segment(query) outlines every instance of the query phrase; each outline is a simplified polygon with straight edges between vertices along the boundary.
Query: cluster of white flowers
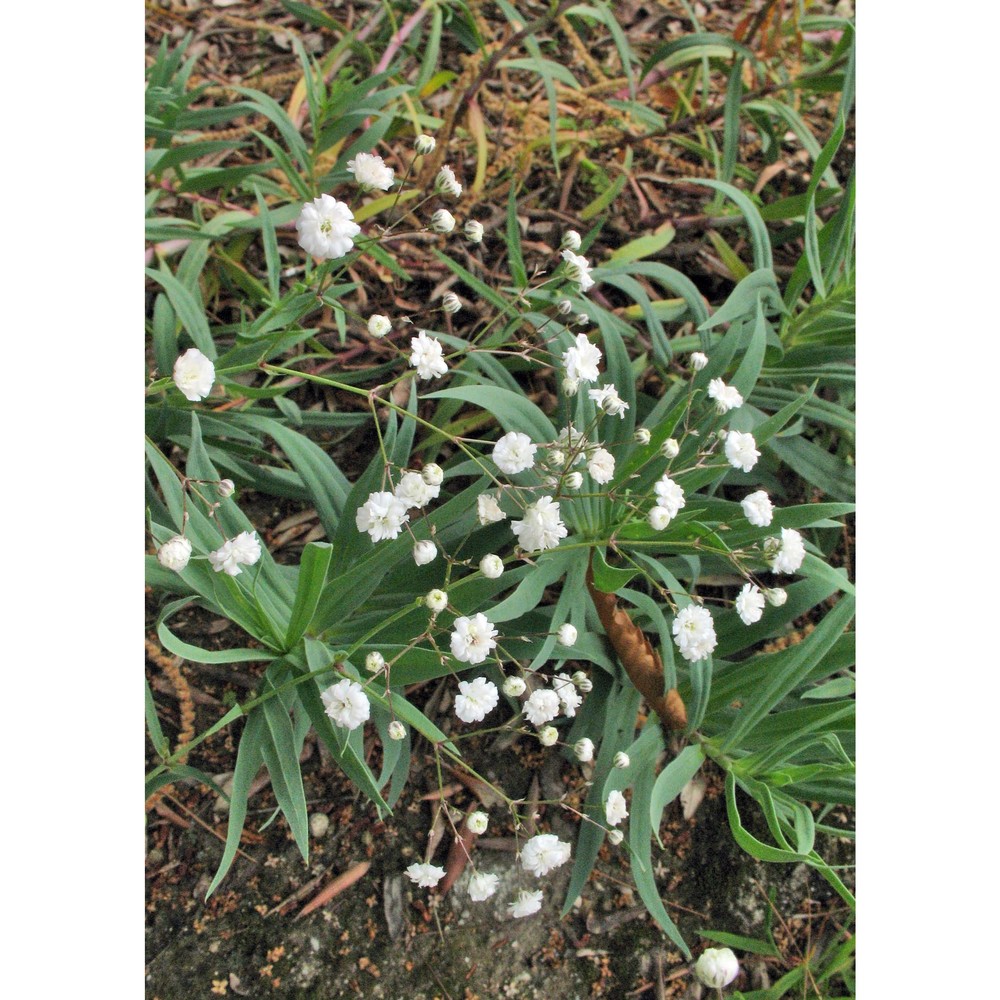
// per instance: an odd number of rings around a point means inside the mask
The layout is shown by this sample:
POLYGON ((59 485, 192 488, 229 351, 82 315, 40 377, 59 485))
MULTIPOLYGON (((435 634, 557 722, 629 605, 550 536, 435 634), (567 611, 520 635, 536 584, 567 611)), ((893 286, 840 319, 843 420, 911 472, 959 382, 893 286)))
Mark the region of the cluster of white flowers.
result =
POLYGON ((361 685, 353 680, 345 678, 323 691, 321 697, 327 714, 337 727, 353 730, 361 725, 370 718, 370 702, 361 685))
POLYGON ((443 358, 443 347, 437 339, 429 336, 427 330, 420 330, 417 337, 411 339, 411 348, 412 352, 409 363, 417 370, 417 374, 420 379, 426 380, 442 376, 447 372, 448 367, 443 358))
POLYGON ((764 554, 770 561, 771 568, 777 573, 788 574, 795 573, 801 566, 806 554, 803 540, 801 535, 798 531, 788 528, 782 528, 780 538, 770 538, 765 541, 764 554))
POLYGON ((495 443, 492 456, 495 463, 500 470, 507 475, 513 475, 532 468, 534 466, 537 447, 531 440, 529 436, 520 432, 508 432, 495 443))
POLYGON ((462 721, 468 723, 481 722, 489 712, 495 708, 499 701, 499 693, 495 684, 484 677, 478 677, 471 681, 459 681, 459 693, 455 699, 455 711, 458 718, 462 721))
POLYGON ((298 241, 300 246, 315 257, 326 259, 337 259, 346 255, 354 246, 353 240, 361 231, 360 226, 355 223, 353 213, 347 205, 325 194, 304 205, 295 225, 299 235, 298 241))
POLYGON ((355 180, 363 191, 379 190, 386 191, 392 186, 394 179, 394 169, 387 166, 381 156, 368 153, 358 153, 354 159, 348 161, 347 168, 354 176, 355 180))
POLYGON ((241 565, 254 565, 261 557, 261 547, 255 532, 244 531, 233 538, 228 540, 216 551, 209 553, 208 558, 215 572, 224 572, 228 575, 235 576, 241 573, 241 565))
POLYGON ((367 531, 373 542, 397 538, 404 524, 409 520, 406 504, 393 494, 385 491, 371 493, 367 501, 356 513, 356 525, 359 531, 367 531))
POLYGON ((543 496, 526 508, 523 520, 511 522, 512 530, 517 537, 521 548, 529 552, 541 551, 558 546, 559 540, 567 536, 568 532, 559 515, 559 503, 554 501, 551 496, 543 496))
MULTIPOLYGON (((460 661, 475 665, 483 662, 497 644, 495 638, 498 632, 484 614, 478 613, 472 617, 462 616, 455 620, 451 637, 451 649, 454 656, 460 661)), ((490 682, 493 692, 496 693, 496 687, 490 682)))
POLYGON ((683 657, 689 661, 697 661, 708 657, 717 644, 717 639, 711 614, 706 608, 695 604, 690 604, 678 612, 673 622, 672 631, 677 645, 683 657))
POLYGON ((404 504, 405 509, 422 508, 440 495, 440 485, 431 485, 421 473, 412 471, 405 471, 401 477, 394 491, 395 497, 404 504))
POLYGON ((176 359, 172 375, 175 385, 189 401, 200 401, 210 394, 215 378, 215 370, 213 362, 196 348, 190 348, 176 359))

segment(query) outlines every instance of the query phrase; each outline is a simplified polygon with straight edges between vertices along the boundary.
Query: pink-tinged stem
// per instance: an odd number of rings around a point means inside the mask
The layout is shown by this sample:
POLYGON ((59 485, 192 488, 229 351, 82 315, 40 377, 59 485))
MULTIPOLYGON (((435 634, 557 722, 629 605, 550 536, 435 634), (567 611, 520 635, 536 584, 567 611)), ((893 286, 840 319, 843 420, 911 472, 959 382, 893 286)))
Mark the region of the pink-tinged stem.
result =
POLYGON ((426 0, 423 4, 405 21, 398 31, 390 40, 383 55, 374 69, 374 75, 383 72, 388 66, 399 49, 423 18, 436 0, 426 0))

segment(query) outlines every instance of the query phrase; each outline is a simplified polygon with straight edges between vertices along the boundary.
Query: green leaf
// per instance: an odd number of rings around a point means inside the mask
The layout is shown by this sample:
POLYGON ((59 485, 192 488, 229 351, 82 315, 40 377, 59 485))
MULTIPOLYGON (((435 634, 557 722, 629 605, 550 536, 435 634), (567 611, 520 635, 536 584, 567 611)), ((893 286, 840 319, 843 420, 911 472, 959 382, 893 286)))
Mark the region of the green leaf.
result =
POLYGON ((475 405, 494 415, 506 431, 516 431, 528 434, 534 442, 554 441, 556 433, 550 421, 540 409, 523 395, 504 388, 484 386, 455 386, 426 394, 423 399, 458 399, 475 405))
POLYGON ((663 846, 659 833, 663 811, 680 793, 685 786, 696 774, 705 758, 704 752, 700 744, 691 744, 683 749, 658 775, 652 788, 649 806, 649 820, 651 829, 662 849, 663 846))
POLYGON ((594 586, 602 592, 612 594, 628 584, 639 571, 637 567, 631 566, 624 568, 611 567, 607 564, 602 548, 596 547, 593 550, 593 568, 594 586))
POLYGON ((753 938, 721 931, 700 929, 696 932, 702 937, 713 942, 748 952, 778 958, 782 956, 773 941, 753 938))
POLYGON ((290 649, 297 644, 311 622, 319 602, 333 550, 329 543, 314 543, 307 544, 302 554, 295 599, 285 638, 286 649, 290 649))
POLYGON ((169 272, 164 264, 163 270, 145 269, 146 275, 160 285, 164 290, 181 324, 188 333, 195 345, 208 359, 215 360, 217 353, 203 307, 197 302, 189 290, 169 272))
POLYGON ((738 207, 746 220, 749 227, 754 259, 754 270, 773 270, 773 261, 770 241, 765 224, 757 208, 745 193, 732 185, 711 179, 701 178, 687 178, 686 183, 700 184, 721 192, 731 199, 738 207))
POLYGON ((162 731, 156 711, 155 704, 148 680, 145 680, 145 713, 147 726, 152 744, 158 755, 163 758, 169 754, 169 745, 162 731))
POLYGON ((628 263, 654 255, 671 243, 676 234, 674 227, 668 223, 654 232, 638 237, 615 249, 611 254, 609 260, 616 263, 628 263))

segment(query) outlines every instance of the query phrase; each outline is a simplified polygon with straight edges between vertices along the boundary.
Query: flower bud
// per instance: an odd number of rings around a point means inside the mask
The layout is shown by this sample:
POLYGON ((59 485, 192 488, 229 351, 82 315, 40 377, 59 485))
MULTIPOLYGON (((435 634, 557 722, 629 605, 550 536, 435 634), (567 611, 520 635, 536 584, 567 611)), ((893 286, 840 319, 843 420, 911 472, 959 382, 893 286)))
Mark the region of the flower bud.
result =
POLYGON ((554 467, 560 467, 566 464, 566 454, 561 449, 551 449, 548 454, 548 463, 554 467))
POLYGON ((572 311, 573 308, 572 303, 569 299, 563 299, 557 304, 558 312, 562 315, 569 315, 572 311))
POLYGON ((650 511, 648 517, 648 522, 654 531, 662 531, 668 526, 671 520, 670 512, 664 508, 659 506, 654 506, 650 511))
POLYGON ((445 312, 449 314, 454 314, 461 310, 461 301, 455 293, 449 292, 444 295, 442 302, 442 307, 445 312))
POLYGON ((379 651, 374 651, 367 654, 365 661, 365 666, 366 670, 373 674, 378 673, 385 668, 385 661, 383 656, 379 651))
POLYGON ((580 691, 584 693, 589 693, 593 688, 593 684, 588 675, 581 670, 573 673, 571 680, 575 687, 580 691))
POLYGON ((559 644, 567 647, 572 646, 576 643, 578 636, 578 632, 575 626, 570 623, 563 623, 559 628, 557 632, 557 640, 559 644))
POLYGON ((235 483, 230 479, 224 479, 219 482, 217 489, 218 495, 223 499, 229 498, 235 491, 235 483))
POLYGON ((625 769, 629 767, 631 762, 628 754, 623 751, 616 752, 614 759, 614 767, 620 769, 625 769))
POLYGON ((421 475, 424 482, 427 486, 440 486, 444 477, 442 468, 436 463, 429 463, 421 470, 421 475))
POLYGON ((391 329, 391 322, 387 316, 379 314, 373 314, 369 319, 367 325, 368 332, 372 337, 381 338, 387 335, 391 329))
POLYGON ((485 812, 477 810, 470 814, 466 820, 466 824, 469 830, 475 834, 480 835, 486 832, 488 825, 488 816, 485 812))
POLYGON ((558 740, 558 731, 555 727, 548 725, 539 730, 538 736, 540 741, 543 746, 548 747, 553 746, 558 740))
POLYGON ((436 146, 436 139, 430 135, 424 134, 420 134, 415 138, 414 145, 415 152, 419 155, 427 155, 433 152, 436 146))
POLYGON ((471 243, 479 243, 483 240, 484 230, 482 223, 474 220, 468 220, 464 225, 463 230, 466 237, 471 243))
POLYGON ((580 234, 574 230, 567 230, 564 234, 561 241, 559 250, 568 250, 575 252, 580 249, 582 240, 580 234))
POLYGON ((158 562, 165 568, 177 572, 181 572, 186 568, 192 553, 192 546, 189 540, 180 535, 175 535, 161 546, 157 553, 158 562))
POLYGON ((576 757, 580 762, 588 762, 593 760, 594 752, 594 745, 591 739, 585 737, 577 741, 574 745, 573 750, 576 757))
POLYGON ((406 730, 404 725, 398 720, 392 720, 388 727, 388 734, 391 740, 398 741, 404 739, 406 735, 406 730))
POLYGON ((587 313, 581 312, 576 315, 575 320, 578 325, 584 326, 589 324, 591 320, 587 313))
POLYGON ((671 460, 679 455, 679 444, 676 439, 670 438, 665 441, 661 447, 661 454, 668 459, 671 460))
POLYGON ((698 959, 695 968, 696 977, 705 985, 711 988, 720 989, 733 981, 739 973, 739 963, 733 951, 728 948, 713 949, 709 947, 698 959))
POLYGON ((432 214, 430 225, 431 230, 437 233, 446 234, 451 232, 455 228, 456 221, 453 215, 448 211, 444 209, 439 209, 432 214))
POLYGON ((519 697, 526 689, 526 682, 519 676, 510 676, 505 679, 502 687, 503 693, 508 696, 514 698, 519 697))
POLYGON ((424 597, 424 602, 429 609, 434 612, 438 612, 442 611, 447 607, 448 599, 446 592, 439 589, 433 589, 424 597))
POLYGON ((416 565, 420 566, 425 565, 434 560, 437 554, 437 547, 431 540, 420 540, 413 546, 413 557, 416 565))
POLYGON ((567 377, 562 382, 562 387, 564 394, 568 397, 572 397, 577 394, 579 387, 579 380, 567 377))
POLYGON ((504 570, 504 565, 502 559, 498 556, 494 554, 488 554, 481 559, 479 566, 481 573, 488 579, 496 579, 500 577, 504 570))
POLYGON ((764 591, 765 598, 770 605, 774 607, 780 607, 786 603, 788 597, 786 589, 780 588, 772 588, 764 591))
POLYGON ((582 486, 583 478, 581 472, 573 472, 568 475, 564 481, 564 484, 567 489, 574 490, 578 489, 582 486))
POLYGON ((651 433, 649 429, 644 427, 640 427, 635 430, 633 437, 635 441, 641 445, 645 445, 649 444, 651 437, 651 433))
POLYGON ((458 199, 461 195, 463 189, 454 172, 449 166, 442 166, 437 175, 435 182, 435 190, 441 194, 446 194, 453 198, 458 199))
POLYGON ((612 846, 617 846, 624 840, 624 835, 622 831, 618 829, 610 829, 607 834, 607 839, 612 846))
POLYGON ((691 366, 695 371, 699 371, 705 368, 708 363, 708 356, 701 352, 693 352, 690 356, 690 360, 691 366))

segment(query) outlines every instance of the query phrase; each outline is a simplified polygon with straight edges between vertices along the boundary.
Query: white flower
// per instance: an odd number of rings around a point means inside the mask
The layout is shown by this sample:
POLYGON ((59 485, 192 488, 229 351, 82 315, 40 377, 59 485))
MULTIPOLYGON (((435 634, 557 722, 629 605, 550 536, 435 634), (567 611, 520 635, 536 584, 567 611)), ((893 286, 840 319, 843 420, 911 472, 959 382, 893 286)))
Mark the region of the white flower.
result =
POLYGON ((727 386, 721 378, 710 379, 708 390, 708 396, 716 401, 716 409, 719 414, 723 414, 742 405, 743 397, 735 387, 727 386))
POLYGON ((582 241, 580 234, 574 230, 567 230, 563 236, 560 245, 560 250, 567 250, 575 252, 580 249, 582 241))
POLYGON ((453 215, 448 211, 444 209, 439 209, 432 214, 430 225, 431 230, 437 233, 446 234, 451 232, 455 228, 456 221, 453 215))
POLYGON ((446 194, 456 199, 460 197, 463 189, 462 184, 458 181, 454 172, 451 167, 446 165, 441 167, 436 177, 435 184, 435 190, 439 193, 446 194))
POLYGON ((673 623, 672 630, 676 643, 684 658, 689 661, 695 661, 707 658, 718 643, 711 614, 706 608, 692 603, 679 611, 673 623))
POLYGON ((424 598, 424 602, 428 609, 434 612, 439 612, 444 610, 447 606, 447 593, 439 589, 431 589, 424 598))
POLYGON ((475 220, 467 220, 464 225, 463 231, 467 239, 473 243, 479 243, 483 240, 484 230, 483 224, 475 220))
POLYGON ((518 432, 509 432, 497 441, 493 449, 492 457, 498 468, 507 475, 513 475, 533 467, 537 448, 528 435, 518 432))
POLYGON ((261 557, 261 547, 255 532, 249 532, 243 531, 232 539, 232 554, 238 564, 245 565, 254 565, 261 557))
POLYGON ((327 714, 337 727, 353 730, 361 725, 370 717, 370 703, 360 684, 347 678, 345 678, 323 691, 321 697, 327 714))
POLYGON ((609 415, 624 418, 625 411, 629 410, 629 404, 621 399, 613 383, 599 388, 588 390, 588 395, 596 404, 602 410, 609 415))
POLYGON ((443 296, 442 303, 442 309, 449 314, 454 314, 461 310, 461 302, 457 295, 452 292, 448 292, 443 296))
POLYGON ((588 762, 593 760, 594 750, 594 745, 591 739, 585 737, 577 741, 574 745, 573 750, 576 757, 580 762, 588 762))
POLYGON ((578 629, 569 622, 561 624, 557 631, 557 640, 559 644, 567 647, 572 646, 576 643, 578 636, 578 629))
POLYGON ((381 338, 387 335, 391 330, 391 321, 387 316, 380 314, 373 314, 369 319, 367 325, 368 332, 372 337, 381 338))
POLYGON ((641 426, 634 431, 633 438, 639 445, 648 445, 651 439, 651 433, 649 429, 641 426))
POLYGON ((620 751, 615 754, 613 761, 614 768, 623 770, 628 768, 631 762, 628 754, 624 751, 620 751))
POLYGON ((396 538, 403 526, 409 519, 405 504, 390 492, 372 492, 365 504, 356 511, 356 525, 359 531, 368 531, 373 542, 396 538))
POLYGON ((415 152, 419 155, 428 155, 436 148, 436 139, 430 135, 424 134, 418 134, 414 141, 414 146, 415 152))
POLYGON ((360 226, 353 221, 353 213, 347 205, 325 194, 304 205, 295 225, 299 233, 298 244, 315 258, 336 259, 345 256, 354 247, 353 238, 361 232, 360 226))
POLYGON ((552 685, 559 699, 563 714, 570 718, 575 717, 576 710, 582 703, 582 697, 579 693, 571 677, 565 673, 558 673, 553 680, 552 685))
POLYGON ((437 552, 437 548, 433 541, 425 539, 415 543, 412 554, 414 561, 417 566, 422 566, 430 563, 436 558, 437 552))
POLYGON ((503 560, 497 554, 487 554, 480 560, 479 569, 487 579, 497 579, 503 574, 504 568, 503 560))
POLYGON ((499 700, 499 693, 495 684, 484 677, 479 677, 471 681, 459 681, 459 693, 455 699, 455 713, 460 720, 467 723, 480 722, 497 704, 499 700))
POLYGON ((598 448, 589 456, 587 468, 589 473, 597 484, 606 484, 614 477, 615 461, 614 456, 604 448, 598 448))
POLYGON ((782 528, 780 539, 774 538, 768 539, 765 544, 765 552, 771 560, 771 567, 776 573, 789 574, 795 573, 801 566, 806 554, 803 540, 801 534, 794 529, 782 528))
POLYGON ((466 824, 469 830, 477 835, 481 835, 486 832, 488 825, 488 815, 484 812, 477 810, 470 814, 466 820, 466 824))
POLYGON ((589 693, 593 688, 593 684, 589 677, 581 669, 573 673, 571 680, 578 690, 584 693, 589 693))
POLYGON ((381 156, 368 153, 358 153, 354 159, 347 162, 347 168, 354 176, 355 180, 363 191, 380 190, 387 191, 392 186, 394 179, 394 169, 387 166, 381 156))
POLYGON ((215 370, 213 362, 196 348, 190 348, 176 359, 172 376, 175 384, 188 401, 200 401, 210 394, 215 378, 215 370))
POLYGON ((404 739, 406 735, 406 730, 404 725, 398 720, 392 720, 388 727, 388 734, 391 740, 395 741, 399 741, 404 739))
POLYGON ((781 607, 786 603, 788 596, 787 592, 782 588, 772 588, 765 590, 765 597, 768 603, 775 607, 781 607))
POLYGON ((531 694, 523 706, 525 716, 531 724, 540 727, 556 718, 560 709, 560 700, 558 695, 555 691, 548 689, 538 689, 531 694))
POLYGON ((669 438, 661 445, 661 454, 669 460, 671 460, 676 457, 679 453, 680 448, 677 440, 673 438, 669 438))
POLYGON ((574 490, 578 489, 582 486, 583 480, 582 474, 574 471, 574 472, 568 474, 564 481, 564 487, 568 490, 574 490))
POLYGON ((502 689, 505 695, 514 698, 519 697, 526 689, 526 682, 519 676, 512 676, 506 678, 503 684, 502 689))
POLYGON ((730 431, 725 440, 724 451, 730 465, 748 473, 754 466, 761 453, 756 448, 756 443, 752 434, 735 431, 730 431))
POLYGON ((235 483, 230 479, 222 479, 219 483, 217 489, 220 498, 225 499, 233 495, 235 491, 235 483))
POLYGON ((558 740, 558 730, 550 724, 539 730, 538 735, 539 740, 542 746, 549 747, 554 745, 558 740))
POLYGON ((378 651, 373 651, 368 653, 365 659, 365 668, 369 673, 376 674, 382 671, 385 667, 385 661, 383 655, 378 651))
POLYGON ((513 532, 517 536, 522 549, 531 552, 557 547, 560 539, 567 536, 568 531, 559 517, 559 503, 553 501, 552 496, 544 496, 527 508, 523 520, 510 522, 513 532))
POLYGON ((672 519, 670 512, 665 508, 658 506, 654 506, 650 511, 648 515, 648 522, 654 531, 662 531, 667 527, 672 519))
POLYGON ((588 289, 594 285, 594 281, 590 275, 590 265, 586 258, 577 255, 568 249, 564 249, 561 256, 567 262, 566 273, 569 279, 577 283, 581 293, 585 293, 588 289))
POLYGON ((395 497, 404 504, 406 509, 424 507, 432 500, 437 498, 440 492, 440 487, 429 485, 421 473, 410 471, 403 473, 394 491, 395 497))
POLYGON ((412 863, 405 871, 406 875, 418 886, 429 888, 434 887, 445 875, 445 868, 425 863, 412 863))
POLYGON ((177 572, 181 572, 186 568, 192 553, 192 546, 189 540, 183 536, 175 535, 162 545, 157 553, 157 560, 164 568, 177 572))
POLYGON ((561 841, 553 834, 538 834, 527 841, 521 851, 521 866, 537 877, 543 877, 556 868, 569 861, 571 854, 571 845, 567 842, 561 841))
POLYGON ((562 358, 565 365, 567 378, 577 381, 596 382, 599 377, 598 366, 602 358, 602 352, 598 347, 590 342, 586 334, 581 333, 576 335, 575 345, 563 353, 562 358))
POLYGON ((235 576, 240 574, 241 570, 233 548, 233 540, 226 540, 220 548, 210 553, 208 557, 215 572, 224 572, 228 575, 235 576))
POLYGON ((735 608, 744 624, 750 625, 760 620, 762 616, 765 603, 765 598, 757 586, 747 582, 743 587, 735 602, 735 608))
POLYGON ((605 804, 605 813, 607 823, 611 826, 618 826, 628 815, 626 801, 620 790, 614 790, 609 793, 608 799, 605 804))
POLYGON ((492 494, 484 493, 477 498, 477 516, 480 524, 485 526, 491 523, 495 523, 504 520, 507 516, 501 509, 496 499, 492 494))
MULTIPOLYGON (((436 463, 429 463, 421 470, 421 475, 425 483, 431 487, 439 487, 443 481, 444 475, 442 468, 436 463)), ((434 498, 439 494, 435 493, 434 498)))
POLYGON ((760 490, 748 495, 740 502, 744 515, 752 525, 760 527, 771 525, 774 508, 766 491, 760 490))
POLYGON ((678 513, 686 504, 683 488, 665 474, 654 484, 654 491, 657 497, 656 504, 667 511, 671 518, 676 517, 678 513))
POLYGON ((411 339, 411 346, 412 352, 409 363, 416 369, 419 379, 429 379, 442 376, 448 371, 447 364, 443 358, 443 348, 440 342, 434 338, 428 336, 426 330, 420 330, 417 337, 411 339))
POLYGON ((518 918, 529 916, 541 909, 543 894, 541 890, 532 891, 520 890, 514 902, 506 908, 511 917, 518 918))
POLYGON ((612 846, 616 846, 620 844, 624 838, 622 831, 615 829, 608 830, 607 837, 609 842, 612 846))
POLYGON ((705 985, 711 988, 720 989, 733 981, 739 973, 739 962, 730 948, 709 948, 704 951, 697 961, 695 971, 697 978, 705 985))
MULTIPOLYGON (((473 617, 461 616, 454 621, 454 630, 451 636, 451 651, 458 660, 472 664, 482 663, 496 646, 495 636, 499 633, 482 613, 478 613, 473 617)), ((496 691, 495 685, 489 685, 496 691)))
POLYGON ((469 888, 469 895, 472 900, 477 902, 486 900, 492 896, 496 891, 499 881, 499 876, 492 873, 481 873, 477 872, 470 877, 469 888))
POLYGON ((696 371, 700 371, 706 367, 709 359, 703 352, 693 352, 690 356, 690 361, 692 368, 696 371))

